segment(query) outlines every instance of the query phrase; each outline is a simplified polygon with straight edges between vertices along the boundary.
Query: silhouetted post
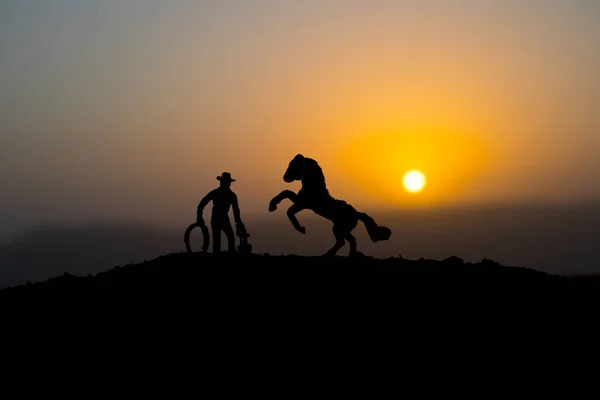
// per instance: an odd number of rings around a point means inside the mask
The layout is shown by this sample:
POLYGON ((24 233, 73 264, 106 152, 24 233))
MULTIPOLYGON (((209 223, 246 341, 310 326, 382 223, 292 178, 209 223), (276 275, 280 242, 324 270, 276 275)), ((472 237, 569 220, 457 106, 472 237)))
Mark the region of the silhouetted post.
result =
POLYGON ((220 181, 220 186, 207 194, 200 202, 197 209, 197 223, 201 225, 205 223, 203 217, 203 211, 209 202, 213 202, 211 221, 211 225, 213 241, 213 253, 217 253, 221 251, 221 232, 225 233, 227 239, 229 252, 236 252, 235 243, 235 235, 228 215, 230 208, 232 208, 237 231, 245 232, 245 228, 242 222, 237 196, 231 189, 231 183, 235 181, 229 172, 223 172, 222 175, 215 178, 220 181))

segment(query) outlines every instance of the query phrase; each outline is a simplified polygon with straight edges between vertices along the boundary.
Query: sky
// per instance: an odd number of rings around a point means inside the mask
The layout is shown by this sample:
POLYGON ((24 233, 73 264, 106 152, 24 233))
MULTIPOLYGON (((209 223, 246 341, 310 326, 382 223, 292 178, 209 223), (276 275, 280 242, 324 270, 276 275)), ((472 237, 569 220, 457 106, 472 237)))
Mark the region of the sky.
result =
POLYGON ((2 233, 41 221, 130 218, 159 223, 192 221, 200 198, 219 183, 214 179, 224 171, 232 173, 243 213, 267 214, 268 200, 283 189, 298 190, 299 183, 287 184, 281 179, 289 161, 298 153, 316 159, 323 168, 331 193, 363 210, 482 205, 506 203, 547 204, 593 203, 600 198, 600 113, 600 3, 594 0, 361 1, 177 0, 0 0, 0 222, 2 233), (402 175, 409 169, 419 169, 427 176, 427 187, 416 195, 402 188, 402 175))

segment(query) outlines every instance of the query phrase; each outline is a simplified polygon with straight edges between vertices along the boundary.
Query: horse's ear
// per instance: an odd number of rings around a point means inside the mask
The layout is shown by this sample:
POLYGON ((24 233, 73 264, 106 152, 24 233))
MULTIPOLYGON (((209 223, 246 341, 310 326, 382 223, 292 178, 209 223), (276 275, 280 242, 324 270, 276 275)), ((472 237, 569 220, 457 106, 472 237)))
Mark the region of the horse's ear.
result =
POLYGON ((305 158, 304 157, 302 154, 298 154, 294 157, 294 161, 300 160, 305 158))

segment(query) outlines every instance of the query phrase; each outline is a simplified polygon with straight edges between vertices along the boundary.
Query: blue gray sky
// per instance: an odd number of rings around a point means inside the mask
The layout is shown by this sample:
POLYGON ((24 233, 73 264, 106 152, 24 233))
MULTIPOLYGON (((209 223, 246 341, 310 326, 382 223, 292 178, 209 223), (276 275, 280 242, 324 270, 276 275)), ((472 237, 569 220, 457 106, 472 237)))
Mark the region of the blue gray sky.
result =
POLYGON ((600 146, 600 3, 594 0, 466 1, 401 1, 135 0, 0 0, 0 230, 11 231, 36 222, 127 218, 183 224, 193 217, 199 198, 218 183, 214 177, 228 170, 239 180, 233 186, 240 198, 243 212, 264 213, 269 199, 281 190, 299 188, 280 179, 290 159, 299 152, 317 159, 325 170, 332 194, 364 209, 503 203, 563 203, 594 202, 600 198, 599 164, 600 146), (417 196, 402 189, 401 176, 409 168, 425 170, 429 186, 417 196))

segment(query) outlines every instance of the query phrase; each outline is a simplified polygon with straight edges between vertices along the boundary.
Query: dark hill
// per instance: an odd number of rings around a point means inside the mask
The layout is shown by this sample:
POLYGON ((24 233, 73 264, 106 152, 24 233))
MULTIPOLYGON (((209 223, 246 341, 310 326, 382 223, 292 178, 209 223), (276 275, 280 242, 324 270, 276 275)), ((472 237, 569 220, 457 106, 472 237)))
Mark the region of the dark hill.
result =
POLYGON ((453 348, 460 353, 469 342, 472 347, 499 344, 518 336, 520 342, 579 342, 584 332, 594 332, 596 307, 598 303, 598 279, 575 279, 547 274, 530 269, 503 266, 488 260, 472 264, 453 257, 441 261, 369 258, 285 256, 195 253, 174 253, 141 263, 116 267, 92 276, 82 277, 66 274, 41 282, 0 289, 3 325, 11 330, 41 333, 58 332, 66 338, 88 341, 99 331, 127 346, 144 343, 144 351, 152 352, 156 345, 179 348, 180 355, 199 347, 204 357, 210 354, 225 364, 234 358, 222 358, 225 350, 232 357, 244 357, 252 365, 266 355, 300 360, 308 354, 318 357, 334 353, 348 362, 356 357, 374 354, 386 358, 394 351, 396 361, 401 363, 409 352, 421 353, 425 349, 453 348), (574 332, 574 338, 566 339, 564 331, 574 332))
POLYGON ((517 298, 535 298, 539 301, 565 301, 575 298, 596 296, 600 278, 571 278, 543 273, 532 269, 503 266, 490 260, 484 260, 479 263, 466 263, 454 256, 441 261, 423 259, 409 260, 398 258, 379 259, 368 257, 351 258, 347 257, 272 256, 267 254, 243 254, 174 253, 141 263, 115 267, 104 272, 83 277, 66 273, 43 282, 32 283, 0 289, 0 300, 7 302, 39 299, 68 298, 74 301, 134 296, 166 297, 184 294, 228 301, 235 299, 249 301, 265 296, 280 299, 303 299, 307 301, 339 298, 350 299, 362 299, 366 302, 376 299, 394 301, 404 298, 414 302, 415 298, 426 299, 443 298, 447 300, 470 297, 473 301, 492 300, 509 302, 517 298))
MULTIPOLYGON (((42 282, 0 289, 5 347, 22 351, 32 346, 56 349, 62 360, 69 349, 98 367, 103 360, 132 368, 134 360, 161 371, 192 363, 200 365, 203 381, 229 384, 240 376, 238 387, 249 390, 246 382, 268 386, 274 381, 300 383, 330 381, 340 375, 362 383, 368 374, 377 375, 377 381, 397 382, 410 369, 429 379, 438 371, 446 377, 461 374, 461 382, 472 377, 468 368, 490 375, 510 361, 516 367, 544 352, 557 364, 559 343, 570 349, 594 334, 597 279, 575 280, 523 268, 507 267, 488 260, 473 265, 452 257, 442 261, 362 258, 249 255, 224 255, 175 253, 137 264, 125 265, 86 278, 67 274, 42 282), (8 330, 15 339, 6 340, 8 330), (22 338, 31 338, 21 346, 22 338)), ((89 372, 79 361, 77 367, 89 372)))

